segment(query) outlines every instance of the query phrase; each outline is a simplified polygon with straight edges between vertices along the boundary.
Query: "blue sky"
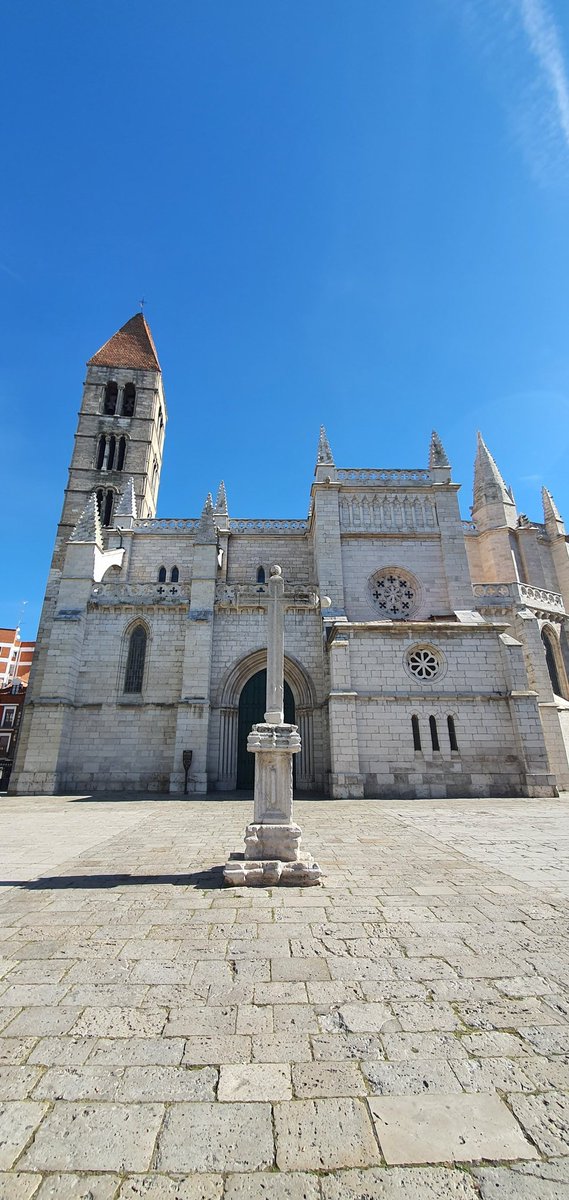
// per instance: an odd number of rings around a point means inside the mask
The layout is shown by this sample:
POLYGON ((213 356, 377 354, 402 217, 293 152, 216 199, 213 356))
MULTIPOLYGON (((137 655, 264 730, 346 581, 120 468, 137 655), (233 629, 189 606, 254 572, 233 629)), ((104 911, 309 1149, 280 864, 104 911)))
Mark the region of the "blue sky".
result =
POLYGON ((569 327, 567 297, 569 274, 569 8, 564 0, 183 0, 29 1, 4 7, 0 284, 3 483, 0 625, 15 625, 26 600, 22 637, 35 634, 73 440, 86 359, 137 310, 141 295, 161 358, 169 415, 158 515, 195 515, 224 476, 233 516, 302 516, 306 513, 319 425, 325 422, 339 466, 424 466, 431 428, 437 428, 449 453, 468 517, 476 430, 480 427, 522 510, 541 520, 540 487, 546 483, 569 521, 569 327))

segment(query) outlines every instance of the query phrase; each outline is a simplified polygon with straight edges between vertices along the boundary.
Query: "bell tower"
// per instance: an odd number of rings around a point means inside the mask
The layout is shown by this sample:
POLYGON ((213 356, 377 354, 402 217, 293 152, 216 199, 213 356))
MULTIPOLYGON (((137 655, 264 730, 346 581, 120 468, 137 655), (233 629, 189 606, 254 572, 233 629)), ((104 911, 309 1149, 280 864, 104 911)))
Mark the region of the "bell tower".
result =
POLYGON ((91 493, 96 493, 103 530, 112 526, 117 500, 126 480, 131 476, 134 481, 137 510, 140 517, 155 517, 162 460, 166 413, 161 370, 151 332, 143 313, 137 313, 89 359, 58 538, 66 541, 91 493))
POLYGON ((107 532, 113 525, 119 498, 132 478, 138 517, 155 517, 163 453, 164 436, 167 417, 160 365, 151 332, 143 313, 139 312, 128 321, 89 359, 61 516, 57 532, 38 631, 13 779, 26 751, 29 728, 28 706, 40 695, 45 669, 47 648, 53 623, 63 567, 69 540, 91 497, 96 496, 104 546, 107 532))

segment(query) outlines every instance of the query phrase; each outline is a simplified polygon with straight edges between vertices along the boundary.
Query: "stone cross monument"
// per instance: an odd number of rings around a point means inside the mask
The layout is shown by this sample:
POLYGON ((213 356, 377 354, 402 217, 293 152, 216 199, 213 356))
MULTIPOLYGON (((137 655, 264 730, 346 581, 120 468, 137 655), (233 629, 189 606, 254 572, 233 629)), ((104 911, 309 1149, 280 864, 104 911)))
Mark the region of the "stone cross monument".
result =
POLYGON ((224 881, 231 886, 268 886, 280 883, 306 886, 320 882, 323 873, 311 856, 300 851, 301 829, 293 820, 293 755, 301 750, 301 742, 297 726, 284 723, 284 583, 280 566, 276 565, 270 569, 269 592, 266 709, 264 723, 254 725, 248 737, 247 750, 255 754, 254 821, 245 830, 245 859, 234 857, 225 865, 224 881))

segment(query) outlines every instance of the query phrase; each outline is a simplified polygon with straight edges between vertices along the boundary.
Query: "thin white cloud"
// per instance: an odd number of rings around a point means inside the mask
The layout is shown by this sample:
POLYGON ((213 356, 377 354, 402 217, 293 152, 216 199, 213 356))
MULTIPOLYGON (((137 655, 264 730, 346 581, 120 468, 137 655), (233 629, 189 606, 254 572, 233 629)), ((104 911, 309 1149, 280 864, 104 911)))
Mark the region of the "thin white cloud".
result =
POLYGON ((569 77, 559 22, 555 17, 550 0, 438 0, 451 18, 458 21, 467 40, 483 60, 485 80, 503 105, 510 131, 535 179, 544 186, 569 179, 569 77))
POLYGON ((520 14, 532 51, 538 62, 551 97, 550 102, 558 128, 569 150, 569 79, 565 65, 560 35, 552 15, 546 4, 546 0, 520 0, 520 14))

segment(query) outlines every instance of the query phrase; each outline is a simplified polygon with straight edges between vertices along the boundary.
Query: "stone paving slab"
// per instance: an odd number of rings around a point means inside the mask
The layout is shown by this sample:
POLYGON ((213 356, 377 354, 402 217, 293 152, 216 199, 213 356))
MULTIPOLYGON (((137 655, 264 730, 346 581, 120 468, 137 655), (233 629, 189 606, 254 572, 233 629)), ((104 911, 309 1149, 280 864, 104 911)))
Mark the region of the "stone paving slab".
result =
POLYGON ((221 887, 219 868, 242 837, 251 802, 48 798, 0 801, 0 960, 0 1200, 323 1200, 474 1200, 569 1200, 569 796, 556 801, 299 802, 294 810, 312 851, 326 870, 325 887, 244 892, 221 887))

